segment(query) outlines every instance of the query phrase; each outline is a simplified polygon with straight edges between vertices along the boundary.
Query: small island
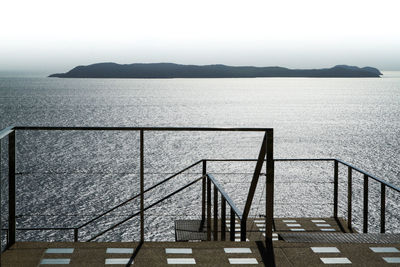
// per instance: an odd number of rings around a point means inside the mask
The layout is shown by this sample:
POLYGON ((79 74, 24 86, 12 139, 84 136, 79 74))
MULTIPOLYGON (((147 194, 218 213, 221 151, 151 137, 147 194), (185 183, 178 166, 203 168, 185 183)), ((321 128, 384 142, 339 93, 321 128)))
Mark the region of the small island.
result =
POLYGON ((50 75, 49 77, 68 78, 246 78, 269 77, 319 77, 323 78, 352 77, 379 77, 383 74, 377 69, 372 67, 366 67, 360 68, 355 66, 341 65, 337 65, 331 68, 315 69, 290 69, 282 67, 265 67, 243 66, 228 66, 219 64, 215 65, 183 65, 171 63, 143 63, 127 64, 105 63, 98 63, 86 66, 78 66, 65 73, 59 73, 50 75))

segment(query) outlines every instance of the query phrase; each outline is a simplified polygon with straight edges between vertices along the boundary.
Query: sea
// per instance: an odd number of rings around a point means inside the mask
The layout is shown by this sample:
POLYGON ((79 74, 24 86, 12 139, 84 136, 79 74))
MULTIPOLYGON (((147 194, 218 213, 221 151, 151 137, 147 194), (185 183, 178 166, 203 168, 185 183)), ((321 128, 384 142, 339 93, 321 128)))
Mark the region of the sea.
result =
MULTIPOLYGON (((29 126, 190 127, 251 127, 274 128, 274 159, 286 159, 335 158, 340 159, 400 188, 400 72, 384 72, 382 78, 245 78, 223 79, 66 79, 39 77, 0 77, 0 129, 10 126, 29 126)), ((140 222, 138 214, 140 202, 137 198, 84 226, 87 222, 139 193, 139 133, 123 131, 26 131, 16 131, 16 200, 17 228, 72 228, 53 230, 17 230, 17 241, 73 241, 73 228, 78 228, 79 241, 133 241, 139 239, 140 222), (106 231, 123 220, 127 221, 110 230, 106 231)), ((257 159, 264 133, 254 132, 164 132, 144 131, 144 171, 145 189, 202 159, 257 159)), ((334 167, 332 161, 302 162, 275 162, 274 217, 333 217, 333 187, 334 167)), ((172 194, 173 195, 145 211, 145 241, 174 240, 174 221, 184 219, 199 219, 201 215, 201 181, 177 193, 173 193, 201 176, 202 165, 198 164, 145 194, 144 201, 146 207, 172 194)), ((207 162, 207 172, 214 176, 239 208, 243 210, 255 167, 255 161, 207 162)), ((3 229, 8 228, 8 140, 3 138, 1 156, 1 220, 3 229)), ((355 229, 362 230, 363 175, 353 170, 352 199, 352 218, 355 229)), ((400 228, 400 193, 386 188, 386 226, 388 233, 400 228)), ((380 208, 380 183, 369 179, 369 232, 379 232, 380 208)), ((339 164, 339 216, 347 219, 348 193, 348 168, 339 164)), ((265 216, 265 175, 260 178, 252 204, 251 217, 265 216)), ((2 246, 5 242, 6 230, 2 230, 2 246)))

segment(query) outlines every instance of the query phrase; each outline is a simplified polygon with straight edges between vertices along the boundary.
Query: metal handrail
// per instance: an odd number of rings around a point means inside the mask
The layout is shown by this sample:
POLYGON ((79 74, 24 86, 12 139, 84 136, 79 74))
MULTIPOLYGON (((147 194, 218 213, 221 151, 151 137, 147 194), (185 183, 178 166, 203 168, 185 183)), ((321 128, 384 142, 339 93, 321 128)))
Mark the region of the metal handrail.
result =
MULTIPOLYGON (((207 173, 205 174, 207 186, 207 192, 203 183, 203 196, 207 194, 207 240, 210 241, 211 239, 211 231, 213 235, 214 240, 218 240, 218 193, 220 193, 221 197, 221 240, 225 242, 226 236, 226 202, 230 207, 230 235, 229 239, 234 242, 235 238, 235 217, 236 215, 239 219, 241 227, 241 240, 244 241, 246 240, 246 220, 244 217, 242 212, 237 208, 235 204, 219 183, 217 181, 212 174, 207 173), (211 184, 215 185, 214 186, 214 209, 213 207, 214 213, 213 217, 214 227, 213 232, 211 226, 212 215, 211 210, 211 184)), ((199 230, 200 232, 203 227, 203 222, 206 218, 202 218, 202 223, 199 230)), ((206 161, 204 161, 203 166, 206 166, 206 161)), ((205 203, 203 203, 203 209, 205 209, 205 203)), ((204 168, 203 171, 207 171, 204 168)))
MULTIPOLYGON (((76 228, 80 229, 95 221, 100 218, 118 208, 121 207, 139 197, 140 197, 140 193, 132 197, 119 204, 108 210, 76 228)), ((153 189, 166 182, 179 175, 202 162, 202 160, 196 162, 176 173, 167 178, 152 186, 144 190, 144 194, 145 193, 153 189)))
MULTIPOLYGON (((104 214, 99 217, 97 217, 93 220, 86 223, 82 226, 76 227, 51 227, 29 228, 17 228, 16 230, 26 231, 37 230, 74 230, 74 241, 77 242, 78 240, 78 230, 82 227, 97 219, 104 215, 104 214)), ((199 178, 184 186, 170 194, 160 200, 159 200, 145 208, 144 207, 144 211, 145 211, 153 207, 183 190, 189 187, 197 182, 202 179, 203 179, 203 176, 199 178)), ((119 222, 111 227, 91 238, 86 242, 88 242, 93 240, 113 229, 117 227, 135 217, 140 214, 140 211, 139 211, 119 222)), ((179 172, 180 173, 181 173, 190 168, 196 165, 202 161, 199 161, 179 172)), ((125 202, 117 206, 119 207, 127 203, 126 200, 125 202)), ((9 230, 8 228, 4 228, 0 230, 9 230)), ((149 189, 146 190, 148 191, 153 188, 149 188, 149 189)), ((168 180, 174 177, 169 177, 168 180)), ((161 181, 158 185, 163 183, 161 181)), ((179 174, 177 172, 177 174, 175 176, 179 174)), ((152 187, 154 188, 155 186, 152 187)))
MULTIPOLYGON (((336 161, 357 171, 398 192, 400 192, 399 188, 358 168, 351 164, 339 159, 333 158, 319 158, 315 159, 309 158, 296 158, 294 159, 274 159, 274 161, 288 162, 289 161, 336 161)), ((136 198, 140 196, 140 194, 138 194, 133 197, 125 201, 105 212, 99 215, 95 218, 77 227, 54 227, 32 228, 18 228, 15 230, 74 230, 79 229, 87 225, 114 210, 119 207, 124 205, 136 198)), ((216 162, 220 161, 225 162, 232 161, 230 162, 251 161, 257 161, 257 159, 204 159, 196 162, 176 173, 162 181, 152 186, 144 191, 145 193, 182 173, 187 170, 199 164, 200 162, 205 161, 216 162)), ((236 206, 232 200, 223 189, 212 174, 207 174, 207 178, 209 178, 216 187, 223 197, 228 203, 240 220, 242 219, 243 214, 236 206)), ((4 136, 0 137, 4 137, 8 134, 14 130, 9 130, 13 127, 8 127, 7 130, 5 129, 0 132, 0 135, 2 135, 6 132, 8 133, 4 136)), ((8 228, 5 228, 1 230, 8 230, 8 228)))
MULTIPOLYGON (((78 230, 82 227, 87 225, 114 210, 128 203, 134 199, 140 196, 140 239, 144 241, 144 193, 169 180, 169 179, 155 185, 149 189, 144 190, 144 162, 143 158, 144 150, 144 131, 226 131, 239 131, 246 132, 250 131, 254 132, 261 131, 272 135, 273 129, 269 128, 213 128, 207 127, 203 128, 195 127, 58 127, 36 126, 17 126, 15 127, 9 127, 1 131, 0 134, 1 139, 7 136, 9 137, 9 149, 8 153, 9 161, 9 230, 8 229, 9 235, 7 246, 8 248, 15 243, 16 222, 15 205, 16 204, 15 197, 16 192, 15 187, 15 130, 31 130, 36 131, 40 130, 55 131, 135 131, 139 131, 140 135, 140 194, 128 200, 97 216, 88 222, 74 229, 74 240, 78 242, 78 230)), ((204 191, 204 184, 205 178, 202 176, 203 184, 203 193, 204 191)), ((169 177, 171 179, 177 175, 169 177)), ((203 194, 203 204, 205 203, 203 194)), ((202 210, 204 212, 204 204, 202 210)))
MULTIPOLYGON (((400 188, 373 175, 351 164, 339 159, 335 158, 295 158, 291 159, 273 159, 274 162, 305 161, 330 161, 334 162, 334 183, 333 181, 334 189, 333 207, 334 205, 333 217, 338 219, 338 190, 339 178, 338 163, 342 164, 348 167, 348 171, 347 208, 347 219, 348 227, 352 232, 352 169, 362 174, 363 174, 363 212, 363 233, 368 233, 368 200, 369 188, 368 183, 369 177, 375 181, 380 183, 381 187, 380 192, 381 192, 380 199, 380 232, 385 234, 386 230, 385 228, 386 216, 386 187, 400 193, 400 188)), ((259 161, 259 159, 205 159, 205 161, 216 162, 252 162, 259 161)))
MULTIPOLYGON (((218 240, 218 191, 221 195, 221 240, 225 240, 226 214, 226 203, 227 201, 231 208, 231 223, 230 240, 234 241, 234 226, 235 214, 239 217, 241 228, 240 241, 246 241, 247 224, 247 220, 250 210, 264 161, 266 158, 266 215, 265 226, 266 232, 265 234, 266 242, 272 244, 272 234, 273 216, 274 172, 273 149, 273 132, 265 132, 254 172, 243 212, 238 210, 233 202, 216 181, 213 176, 208 175, 207 184, 207 240, 211 240, 211 180, 214 184, 214 240, 218 240)), ((203 174, 206 174, 206 161, 205 159, 203 162, 203 174)), ((205 180, 203 180, 203 199, 205 195, 205 180)), ((202 223, 204 220, 204 216, 202 216, 202 223)), ((204 203, 203 201, 203 212, 204 210, 204 203)), ((201 229, 203 222, 200 227, 201 229)))
POLYGON ((212 174, 207 174, 207 178, 211 180, 211 182, 212 182, 223 197, 228 203, 231 208, 232 208, 239 219, 242 220, 243 214, 236 206, 234 202, 233 201, 223 189, 219 183, 217 181, 212 174))
MULTIPOLYGON (((163 198, 151 204, 143 209, 144 212, 145 211, 159 204, 160 203, 176 194, 203 179, 203 175, 202 177, 198 178, 184 186, 177 190, 169 194, 163 198)), ((139 211, 121 221, 105 230, 98 234, 86 241, 88 242, 92 241, 102 235, 119 226, 133 218, 139 215, 142 211, 139 211)))
POLYGON ((0 131, 0 140, 7 136, 14 131, 14 127, 12 126, 5 128, 4 129, 0 131))
MULTIPOLYGON (((272 136, 273 130, 272 128, 234 128, 212 127, 70 127, 36 126, 10 126, 0 131, 0 140, 8 135, 8 150, 9 166, 8 179, 9 183, 8 192, 9 199, 8 203, 9 209, 8 207, 9 224, 7 248, 11 247, 16 241, 16 195, 15 180, 16 174, 15 170, 16 134, 16 130, 29 131, 138 131, 140 136, 139 140, 140 160, 139 168, 140 174, 140 240, 144 241, 144 159, 144 132, 155 131, 188 131, 211 132, 230 132, 234 131, 239 132, 265 132, 272 136)), ((75 236, 77 236, 78 228, 74 228, 75 236)), ((205 178, 203 178, 203 186, 204 184, 205 178)), ((204 202, 204 194, 203 196, 203 204, 204 202)))
POLYGON ((251 132, 265 132, 272 131, 272 128, 241 128, 233 127, 235 128, 223 127, 64 127, 42 126, 14 126, 13 129, 16 130, 33 130, 62 131, 68 130, 79 131, 208 131, 206 132, 213 131, 228 131, 251 132))
MULTIPOLYGON (((43 230, 73 230, 77 228, 73 227, 49 227, 31 228, 27 227, 29 228, 23 227, 25 228, 17 228, 16 230, 26 231, 43 230)), ((10 230, 7 228, 3 228, 0 230, 10 230)))
POLYGON ((333 159, 340 163, 349 167, 356 171, 368 176, 370 178, 371 178, 376 181, 400 193, 400 187, 397 187, 371 174, 356 167, 350 164, 339 159, 333 159))
MULTIPOLYGON (((78 230, 84 227, 98 219, 118 208, 123 206, 133 200, 140 196, 140 194, 138 194, 106 211, 87 222, 77 227, 46 227, 24 228, 16 228, 16 230, 21 231, 38 230, 36 231, 45 230, 74 230, 74 240, 78 242, 78 230)), ((192 168, 202 162, 202 160, 200 160, 196 162, 174 174, 160 182, 146 189, 144 192, 145 193, 151 190, 168 181, 191 168, 192 168)), ((186 186, 179 190, 177 191, 179 192, 187 187, 186 186)), ((197 179, 194 183, 201 179, 204 177, 202 177, 197 179)), ((8 230, 8 228, 4 228, 0 230, 8 230)), ((150 207, 148 207, 144 209, 146 210, 150 207)), ((193 184, 193 183, 190 183, 189 186, 193 184)), ((94 239, 98 237, 97 235, 96 237, 92 239, 94 239)), ((117 227, 116 225, 115 227, 111 227, 113 228, 117 227)))
MULTIPOLYGON (((266 214, 265 227, 266 231, 265 234, 266 242, 272 244, 273 207, 274 183, 274 172, 273 149, 273 132, 268 132, 266 131, 264 135, 258 157, 255 161, 257 162, 256 165, 251 182, 244 209, 239 218, 240 220, 241 229, 240 240, 246 242, 247 220, 255 193, 262 167, 266 160, 266 214)), ((218 189, 215 185, 214 196, 214 239, 217 239, 218 235, 217 229, 218 203, 218 189)), ((222 196, 221 207, 222 216, 221 231, 221 240, 225 240, 225 209, 226 201, 222 196)), ((207 240, 211 239, 210 233, 211 223, 210 218, 207 221, 207 240)), ((231 228, 234 228, 234 223, 233 223, 235 211, 231 205, 231 228)), ((234 233, 232 229, 231 230, 230 238, 233 242, 234 237, 234 233)), ((211 190, 209 185, 207 188, 207 193, 209 196, 211 190)), ((208 202, 211 202, 211 198, 208 197, 208 202)), ((209 208, 208 206, 208 214, 210 214, 209 208)))
MULTIPOLYGON (((282 159, 278 158, 273 160, 278 162, 297 161, 336 161, 353 169, 356 171, 368 176, 369 177, 378 182, 379 182, 400 193, 400 187, 398 187, 383 180, 355 166, 340 159, 334 158, 300 158, 286 159, 282 159)), ((243 161, 244 162, 249 161, 253 162, 258 160, 256 159, 204 159, 204 160, 212 162, 212 161, 217 162, 222 162, 226 161, 239 162, 243 161)))
MULTIPOLYGON (((336 160, 333 158, 314 158, 316 159, 310 158, 295 158, 293 159, 274 159, 274 161, 331 161, 336 160)), ((248 161, 249 162, 254 162, 259 160, 257 159, 202 159, 204 160, 212 162, 222 162, 226 161, 239 162, 244 161, 244 162, 248 161)), ((265 158, 264 161, 266 161, 265 158)))
MULTIPOLYGON (((22 130, 73 131, 140 131, 140 194, 134 196, 130 199, 97 216, 89 222, 89 223, 122 206, 134 199, 140 197, 141 235, 143 241, 144 225, 143 213, 144 209, 144 193, 156 187, 162 183, 176 176, 172 175, 165 180, 145 190, 144 191, 143 169, 144 171, 143 158, 143 135, 144 131, 210 131, 214 132, 218 131, 265 132, 263 144, 264 146, 266 137, 269 143, 265 152, 267 159, 265 160, 262 148, 258 159, 226 159, 222 160, 214 159, 203 159, 203 175, 206 174, 204 168, 206 161, 257 161, 258 166, 265 161, 267 161, 267 187, 266 194, 268 207, 267 208, 267 218, 272 220, 273 190, 273 174, 274 170, 273 163, 281 161, 334 161, 334 217, 337 217, 338 207, 338 184, 339 178, 338 165, 341 164, 348 167, 348 174, 349 184, 348 191, 349 207, 351 208, 351 199, 352 169, 364 175, 364 232, 368 231, 368 184, 369 178, 381 184, 381 232, 385 232, 385 191, 387 187, 400 193, 400 188, 362 170, 348 163, 338 159, 332 158, 308 159, 273 159, 272 152, 273 142, 273 129, 269 128, 237 128, 183 127, 58 127, 36 126, 10 126, 0 131, 0 140, 8 136, 9 138, 9 148, 8 152, 9 160, 9 197, 10 237, 8 245, 12 245, 15 241, 15 155, 15 134, 16 130, 22 130)), ((257 174, 260 168, 256 167, 245 208, 245 212, 241 213, 241 219, 245 226, 244 220, 248 213, 254 191, 253 184, 256 184, 257 174)), ((203 178, 203 212, 205 204, 205 183, 206 179, 204 175, 203 178)), ((214 193, 214 201, 218 196, 218 192, 222 192, 214 182, 217 194, 214 193)), ((226 201, 222 201, 222 206, 226 202, 230 205, 232 204, 221 194, 222 198, 226 201)), ((78 228, 70 228, 76 230, 89 224, 85 223, 78 228)), ((349 218, 351 218, 351 209, 349 209, 349 218)), ((237 212, 232 207, 233 213, 237 212)), ((201 162, 197 161, 193 166, 201 162)), ((270 233, 266 233, 266 237, 270 235, 270 233)), ((351 219, 348 224, 351 225, 351 219)), ((204 211, 202 217, 204 219, 204 211)), ((207 180, 212 182, 212 179, 207 180)), ((207 199, 212 196, 207 196, 207 199)), ((242 241, 244 236, 241 236, 242 241)))

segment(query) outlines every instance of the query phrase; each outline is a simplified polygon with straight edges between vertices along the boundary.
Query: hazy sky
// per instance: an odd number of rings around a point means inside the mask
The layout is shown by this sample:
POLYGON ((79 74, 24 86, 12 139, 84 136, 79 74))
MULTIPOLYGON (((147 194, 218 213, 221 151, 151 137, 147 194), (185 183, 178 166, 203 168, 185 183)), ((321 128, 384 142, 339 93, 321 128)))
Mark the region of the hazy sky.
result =
POLYGON ((249 0, 245 1, 225 0, 140 0, 107 0, 2 0, 0 4, 0 71, 13 71, 64 72, 77 65, 85 65, 98 62, 132 63, 137 62, 172 62, 186 64, 214 64, 271 66, 276 65, 294 68, 330 67, 337 64, 370 65, 385 70, 400 70, 400 0, 394 0, 292 0, 249 0))

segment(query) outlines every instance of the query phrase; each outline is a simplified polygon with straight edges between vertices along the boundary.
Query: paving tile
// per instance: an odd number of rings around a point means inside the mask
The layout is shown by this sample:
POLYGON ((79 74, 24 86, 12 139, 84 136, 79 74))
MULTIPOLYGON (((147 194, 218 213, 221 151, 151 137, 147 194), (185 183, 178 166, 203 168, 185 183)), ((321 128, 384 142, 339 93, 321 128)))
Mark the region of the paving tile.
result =
POLYGON ((254 258, 230 258, 228 259, 230 264, 258 264, 258 261, 254 258))
POLYGON ((196 264, 196 262, 194 258, 167 258, 167 263, 170 264, 196 264))
POLYGON ((70 263, 70 259, 66 258, 52 259, 48 259, 46 258, 41 260, 40 264, 44 265, 51 264, 68 264, 70 263))
POLYGON ((383 261, 384 260, 388 263, 400 263, 400 257, 383 257, 383 261))
POLYGON ((397 248, 393 247, 370 247, 371 250, 376 253, 396 253, 400 252, 397 248))
POLYGON ((320 219, 319 219, 310 220, 314 223, 324 223, 327 221, 320 219))
POLYGON ((166 248, 165 251, 166 254, 192 254, 193 252, 191 248, 166 248))
POLYGON ((45 253, 50 254, 69 254, 73 253, 74 249, 75 248, 48 248, 45 252, 45 253))
POLYGON ((351 262, 348 258, 344 257, 325 257, 320 260, 325 264, 351 264, 351 262))
POLYGON ((252 253, 251 249, 249 248, 224 248, 225 253, 252 253))
POLYGON ((107 248, 106 251, 106 253, 111 254, 133 254, 134 250, 133 248, 107 248))
POLYGON ((330 224, 318 223, 315 225, 318 227, 331 227, 331 225, 330 224))
MULTIPOLYGON (((127 265, 129 263, 130 259, 131 258, 109 258, 105 259, 105 261, 106 266, 107 265, 114 264, 118 264, 127 265)), ((133 260, 132 263, 133 265, 133 260)))
POLYGON ((311 249, 312 249, 314 253, 340 253, 339 249, 335 247, 311 247, 311 249))

